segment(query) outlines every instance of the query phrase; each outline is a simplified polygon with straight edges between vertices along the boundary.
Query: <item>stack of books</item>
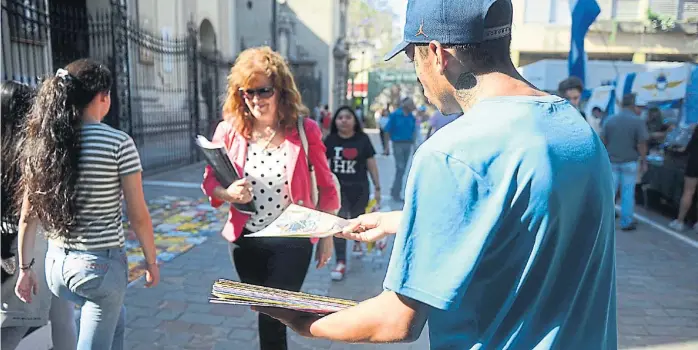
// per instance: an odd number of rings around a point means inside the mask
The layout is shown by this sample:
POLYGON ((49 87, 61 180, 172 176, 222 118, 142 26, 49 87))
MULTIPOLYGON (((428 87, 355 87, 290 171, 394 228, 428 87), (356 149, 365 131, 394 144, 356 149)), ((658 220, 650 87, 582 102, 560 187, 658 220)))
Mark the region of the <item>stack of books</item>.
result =
POLYGON ((340 311, 351 306, 355 306, 357 302, 349 300, 333 298, 328 297, 259 286, 224 279, 220 279, 214 283, 209 301, 213 303, 235 305, 285 308, 293 310, 321 315, 325 315, 340 311))

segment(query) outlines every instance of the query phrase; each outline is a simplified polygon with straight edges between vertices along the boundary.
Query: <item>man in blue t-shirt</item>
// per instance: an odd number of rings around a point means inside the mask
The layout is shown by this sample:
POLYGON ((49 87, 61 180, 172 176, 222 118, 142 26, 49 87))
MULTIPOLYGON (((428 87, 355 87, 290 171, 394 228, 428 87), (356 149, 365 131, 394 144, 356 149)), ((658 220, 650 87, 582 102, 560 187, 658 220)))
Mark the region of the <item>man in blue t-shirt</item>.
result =
MULTIPOLYGON (((415 139, 417 127, 416 120, 412 112, 415 110, 414 101, 408 97, 402 100, 400 107, 390 114, 387 124, 384 130, 385 145, 389 145, 388 141, 392 141, 395 164, 395 175, 391 191, 392 198, 397 201, 402 201, 401 195, 405 172, 411 155, 415 139)), ((384 151, 385 156, 389 154, 387 147, 384 151)))
POLYGON ((263 309, 303 335, 349 342, 397 342, 417 339, 428 319, 431 349, 514 349, 617 350, 613 187, 610 160, 600 139, 569 102, 535 89, 518 74, 509 56, 512 11, 510 0, 462 0, 457 3, 428 0, 409 0, 407 9, 404 41, 390 56, 403 50, 413 62, 427 98, 444 114, 465 113, 423 144, 416 153, 406 186, 405 206, 401 212, 367 214, 358 218, 343 237, 368 241, 396 232, 392 256, 381 294, 358 305, 322 318, 283 310, 263 309))

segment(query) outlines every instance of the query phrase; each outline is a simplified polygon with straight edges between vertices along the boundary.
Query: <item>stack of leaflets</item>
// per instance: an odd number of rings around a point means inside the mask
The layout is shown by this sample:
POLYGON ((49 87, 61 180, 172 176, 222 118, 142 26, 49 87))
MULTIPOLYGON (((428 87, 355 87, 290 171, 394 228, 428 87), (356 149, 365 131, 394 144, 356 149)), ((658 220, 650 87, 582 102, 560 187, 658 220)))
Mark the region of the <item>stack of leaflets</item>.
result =
POLYGON ((327 297, 309 294, 259 286, 238 282, 222 279, 214 283, 209 301, 213 303, 236 305, 271 307, 284 308, 293 310, 321 315, 325 315, 340 311, 346 308, 356 305, 355 301, 327 297))
POLYGON ((332 236, 342 231, 349 223, 349 221, 333 215, 294 204, 291 204, 280 216, 269 225, 263 229, 254 233, 246 235, 245 237, 284 237, 307 238, 319 238, 332 236))

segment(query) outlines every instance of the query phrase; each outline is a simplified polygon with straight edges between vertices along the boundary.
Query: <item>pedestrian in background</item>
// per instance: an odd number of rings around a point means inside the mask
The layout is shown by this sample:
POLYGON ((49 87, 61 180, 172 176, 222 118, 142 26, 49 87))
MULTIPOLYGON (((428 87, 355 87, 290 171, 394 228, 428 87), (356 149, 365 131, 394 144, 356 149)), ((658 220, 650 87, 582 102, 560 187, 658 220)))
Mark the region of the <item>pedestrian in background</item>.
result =
POLYGON ((364 126, 364 122, 363 107, 362 105, 357 105, 354 111, 354 113, 355 115, 360 124, 361 128, 365 127, 364 126))
POLYGON ((128 280, 128 265, 124 246, 125 238, 122 221, 122 194, 126 201, 129 220, 140 242, 146 261, 146 286, 151 287, 157 285, 159 278, 152 224, 143 193, 140 159, 133 140, 125 133, 102 123, 111 105, 110 92, 113 77, 107 67, 89 59, 80 59, 57 71, 56 76, 47 79, 42 83, 27 121, 26 136, 20 146, 21 177, 20 182, 21 210, 19 228, 19 260, 21 268, 16 287, 16 294, 23 301, 32 302, 32 296, 37 292, 38 278, 33 268, 37 258, 34 253, 36 236, 39 225, 43 226, 49 238, 49 245, 46 257, 46 278, 53 294, 81 306, 81 312, 77 350, 124 350, 125 312, 124 301, 128 280))
MULTIPOLYGON (((391 141, 394 154, 395 166, 395 175, 391 190, 391 195, 394 201, 402 201, 401 195, 404 178, 416 139, 418 128, 417 120, 413 113, 415 110, 415 105, 412 99, 408 97, 402 100, 399 108, 389 115, 387 124, 386 124, 384 137, 385 143, 389 145, 391 141)), ((384 154, 389 156, 389 151, 386 147, 384 154)))
POLYGON ((664 119, 661 110, 657 107, 650 107, 647 112, 647 118, 646 122, 650 138, 648 147, 650 150, 654 148, 659 147, 665 140, 667 133, 670 127, 664 123, 664 119))
POLYGON ((585 117, 585 115, 581 109, 581 103, 582 95, 584 88, 582 81, 578 77, 572 76, 560 82, 558 88, 558 92, 560 96, 564 98, 580 112, 583 117, 585 117))
POLYGON ((320 123, 322 132, 322 136, 325 137, 329 132, 331 121, 332 116, 329 110, 329 106, 326 104, 321 111, 320 116, 320 123))
MULTIPOLYGON (((373 195, 377 202, 381 200, 380 183, 374 148, 369 137, 365 134, 358 118, 349 106, 342 106, 334 114, 329 135, 325 139, 326 155, 330 165, 330 169, 337 177, 341 186, 341 207, 339 213, 341 217, 348 219, 355 218, 365 213, 365 209, 369 201, 370 191, 368 177, 369 173, 374 187, 373 195)), ((346 271, 346 240, 335 236, 334 243, 337 263, 331 274, 332 280, 342 280, 346 271)), ((355 255, 362 255, 362 246, 360 242, 354 242, 353 251, 355 255)))
POLYGON ((591 111, 591 118, 588 118, 587 121, 589 123, 593 130, 597 132, 597 134, 601 132, 602 125, 605 121, 606 117, 605 114, 601 108, 597 106, 594 106, 591 111))
MULTIPOLYGON (((698 185, 698 133, 695 123, 690 127, 693 129, 691 138, 684 148, 678 150, 685 154, 687 158, 684 174, 684 180, 677 218, 670 223, 669 227, 680 232, 687 230, 685 219, 689 211, 693 205, 695 192, 698 185)), ((693 230, 698 234, 698 223, 694 223, 693 230)))
POLYGON ((635 194, 638 172, 644 173, 647 168, 647 159, 649 135, 646 124, 640 117, 642 109, 636 102, 636 95, 631 93, 622 97, 622 110, 615 115, 608 117, 607 121, 603 123, 600 135, 608 151, 613 171, 614 194, 620 188, 620 226, 622 230, 633 230, 637 228, 634 219, 635 194))
POLYGON ((426 139, 430 137, 437 131, 450 123, 455 120, 463 114, 461 113, 455 113, 447 115, 442 114, 437 108, 434 113, 430 118, 428 122, 429 123, 429 127, 427 132, 426 139))
MULTIPOLYGON (((328 166, 320 129, 314 121, 304 117, 302 123, 308 142, 307 157, 299 133, 299 116, 308 114, 285 59, 268 47, 246 49, 238 56, 229 74, 227 94, 223 109, 224 121, 219 124, 213 137, 213 142, 224 145, 231 162, 244 177, 226 188, 222 187, 210 166, 205 167, 202 189, 215 208, 225 203, 254 203, 256 210, 253 215, 242 214, 231 205, 229 215, 221 234, 228 241, 232 260, 242 282, 293 291, 299 291, 304 281, 313 252, 313 244, 310 239, 287 238, 245 238, 247 234, 259 231, 271 224, 291 203, 331 213, 338 209, 340 205, 332 174, 328 166), (311 165, 317 178, 318 204, 312 202, 311 165)), ((260 315, 258 321, 260 346, 262 350, 287 350, 286 326, 271 317, 260 315)), ((316 255, 318 269, 329 262, 334 248, 332 236, 318 241, 316 255)))
POLYGON ((390 154, 389 146, 389 142, 385 134, 385 129, 389 120, 390 108, 389 104, 386 107, 381 109, 376 112, 376 119, 379 130, 379 135, 382 148, 382 152, 385 156, 390 154))
POLYGON ((0 94, 2 105, 2 217, 1 227, 2 233, 2 292, 1 297, 3 306, 0 312, 2 331, 0 339, 2 349, 14 350, 31 328, 44 326, 50 320, 53 350, 75 350, 77 339, 74 314, 74 304, 67 300, 53 296, 48 287, 44 271, 47 243, 43 237, 38 237, 34 252, 38 293, 32 297, 30 303, 23 302, 15 294, 15 285, 21 269, 18 260, 18 237, 19 209, 16 203, 17 189, 20 183, 21 165, 17 158, 20 151, 18 147, 23 133, 26 116, 30 109, 35 91, 27 85, 13 81, 5 81, 0 88, 0 94))

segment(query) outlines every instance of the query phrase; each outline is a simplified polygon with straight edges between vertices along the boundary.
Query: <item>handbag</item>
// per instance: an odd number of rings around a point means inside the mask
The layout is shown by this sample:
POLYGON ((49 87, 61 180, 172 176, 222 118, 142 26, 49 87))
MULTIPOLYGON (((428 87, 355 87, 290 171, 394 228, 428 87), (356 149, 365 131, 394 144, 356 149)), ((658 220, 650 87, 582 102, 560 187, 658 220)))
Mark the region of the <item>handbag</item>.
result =
MULTIPOLYGON (((311 199, 316 208, 318 203, 319 197, 319 193, 317 185, 317 180, 314 167, 311 163, 308 154, 308 143, 307 136, 305 132, 304 123, 304 117, 300 116, 298 119, 298 125, 297 125, 302 146, 306 159, 309 169, 310 178, 311 186, 311 199)), ((341 203, 341 187, 338 179, 334 173, 331 173, 336 190, 339 202, 341 203)), ((332 213, 336 215, 338 213, 339 209, 337 209, 332 213)))

